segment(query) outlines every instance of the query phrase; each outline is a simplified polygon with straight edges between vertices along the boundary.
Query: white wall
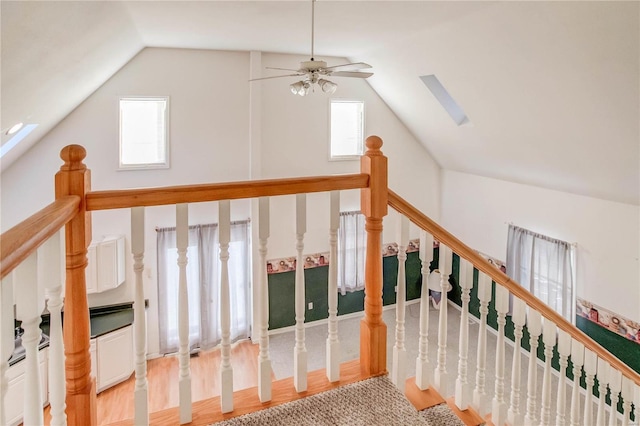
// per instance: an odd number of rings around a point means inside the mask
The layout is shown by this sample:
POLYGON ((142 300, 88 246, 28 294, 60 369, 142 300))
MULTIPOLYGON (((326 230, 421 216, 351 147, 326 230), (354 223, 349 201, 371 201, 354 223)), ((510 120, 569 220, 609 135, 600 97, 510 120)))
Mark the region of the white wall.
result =
MULTIPOLYGON (((250 67, 250 52, 233 52, 147 48, 120 70, 33 148, 2 174, 2 231, 6 230, 53 200, 53 176, 60 166, 59 152, 66 144, 77 143, 86 147, 88 154, 85 162, 91 170, 93 190, 173 185, 250 179, 259 168, 263 178, 304 176, 318 174, 351 173, 359 171, 359 161, 328 162, 328 96, 318 92, 304 98, 290 94, 288 78, 249 83, 250 67), (118 171, 118 97, 131 95, 166 95, 170 97, 170 124, 171 168, 166 170, 118 171), (260 96, 250 96, 250 85, 261 85, 260 96), (261 152, 259 164, 251 163, 251 153, 261 152), (257 122, 261 128, 260 138, 250 135, 257 122)), ((439 167, 364 81, 341 79, 336 95, 366 100, 366 134, 377 134, 385 140, 383 150, 389 157, 390 187, 434 217, 439 210, 439 167)), ((175 226, 175 207, 147 208, 144 279, 146 296, 150 302, 148 311, 149 353, 157 352, 156 227, 175 226)), ((269 241, 269 257, 295 255, 295 247, 293 197, 277 197, 272 200, 272 237, 269 241)), ((308 231, 305 254, 328 250, 328 194, 313 194, 308 199, 308 231)), ((110 234, 126 234, 129 252, 129 210, 93 212, 94 237, 110 234)), ((90 307, 134 300, 132 262, 127 258, 127 282, 117 289, 89 297, 90 307)), ((190 205, 190 223, 209 223, 217 221, 217 203, 190 205)), ((304 58, 285 55, 262 54, 262 66, 295 66, 304 58)), ((250 202, 235 200, 232 204, 232 219, 239 220, 251 216, 250 202)), ((345 209, 359 209, 359 191, 342 194, 345 209)), ((392 232, 384 241, 394 241, 392 232)))
POLYGON ((563 240, 577 244, 577 296, 583 298, 636 321, 640 319, 640 279, 639 258, 640 230, 639 226, 640 212, 639 206, 619 203, 446 170, 442 176, 442 224, 470 247, 505 261, 508 223, 563 240))

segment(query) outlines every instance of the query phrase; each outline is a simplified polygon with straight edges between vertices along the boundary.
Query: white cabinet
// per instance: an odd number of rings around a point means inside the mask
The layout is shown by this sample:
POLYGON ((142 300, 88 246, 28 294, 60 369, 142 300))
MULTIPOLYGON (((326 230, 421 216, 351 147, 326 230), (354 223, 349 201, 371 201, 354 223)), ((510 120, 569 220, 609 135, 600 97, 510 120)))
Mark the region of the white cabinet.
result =
POLYGON ((129 378, 134 371, 133 354, 133 326, 128 326, 104 335, 92 340, 92 369, 95 373, 97 383, 96 387, 98 393, 129 378))
MULTIPOLYGON (((12 426, 20 424, 22 422, 24 410, 24 392, 25 372, 26 364, 24 359, 9 367, 7 371, 8 387, 5 399, 5 417, 8 424, 12 426)), ((39 351, 39 364, 41 384, 41 398, 44 406, 48 404, 48 347, 39 351)))
POLYGON ((88 247, 88 265, 86 269, 86 277, 87 293, 96 293, 101 292, 115 288, 122 284, 125 280, 125 240, 123 235, 118 236, 107 236, 100 241, 94 242, 88 247))

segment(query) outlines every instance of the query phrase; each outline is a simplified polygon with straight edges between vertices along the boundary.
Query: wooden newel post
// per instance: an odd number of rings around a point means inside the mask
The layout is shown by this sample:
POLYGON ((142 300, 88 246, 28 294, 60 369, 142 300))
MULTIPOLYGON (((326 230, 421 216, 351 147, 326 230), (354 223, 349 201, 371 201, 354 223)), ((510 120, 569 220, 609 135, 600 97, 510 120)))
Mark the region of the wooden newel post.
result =
POLYGON ((361 158, 361 172, 370 176, 368 188, 361 190, 361 210, 365 217, 365 229, 367 233, 367 242, 365 264, 365 318, 361 321, 360 334, 360 357, 361 373, 368 375, 374 375, 386 372, 386 326, 382 319, 382 290, 383 280, 382 257, 382 243, 383 217, 387 215, 387 201, 388 197, 387 176, 387 158, 381 153, 382 139, 376 136, 371 136, 366 139, 367 152, 361 158))
POLYGON ((64 312, 64 326, 63 330, 65 350, 66 394, 66 408, 68 424, 82 426, 97 424, 96 407, 95 381, 90 374, 91 367, 90 348, 90 328, 85 275, 85 269, 87 265, 87 249, 92 239, 91 226, 91 213, 85 210, 85 195, 90 189, 90 172, 82 161, 86 156, 86 150, 80 145, 69 145, 62 149, 60 156, 64 162, 55 178, 55 192, 56 198, 68 195, 77 195, 82 197, 78 213, 65 227, 66 253, 66 274, 64 312))

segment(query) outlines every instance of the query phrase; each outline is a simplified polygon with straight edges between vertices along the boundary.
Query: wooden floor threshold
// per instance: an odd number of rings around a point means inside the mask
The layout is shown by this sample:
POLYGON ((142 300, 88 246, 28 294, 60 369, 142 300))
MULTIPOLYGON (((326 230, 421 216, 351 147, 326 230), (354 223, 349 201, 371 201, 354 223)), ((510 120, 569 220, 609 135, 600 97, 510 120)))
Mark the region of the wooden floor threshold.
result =
MULTIPOLYGON (((318 370, 308 374, 308 387, 307 391, 299 393, 295 390, 292 377, 272 382, 272 400, 263 404, 258 399, 257 387, 250 388, 234 392, 234 404, 235 408, 233 412, 224 414, 220 410, 220 396, 194 402, 192 406, 192 422, 186 424, 190 426, 204 426, 224 420, 279 405, 362 380, 369 377, 361 373, 359 359, 340 364, 340 381, 333 383, 329 382, 324 369, 318 370)), ((156 412, 150 414, 150 424, 161 426, 167 425, 174 426, 179 424, 179 407, 174 407, 169 409, 156 412)), ((133 418, 110 424, 116 426, 133 426, 133 418)))

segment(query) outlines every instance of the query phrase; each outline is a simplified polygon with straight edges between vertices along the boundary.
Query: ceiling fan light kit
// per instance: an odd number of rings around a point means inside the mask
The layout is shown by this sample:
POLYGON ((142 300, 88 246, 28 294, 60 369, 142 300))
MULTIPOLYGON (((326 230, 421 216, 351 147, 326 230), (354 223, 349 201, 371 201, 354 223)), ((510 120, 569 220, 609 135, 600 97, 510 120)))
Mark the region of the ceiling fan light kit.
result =
POLYGON ((304 61, 300 63, 300 68, 296 70, 285 68, 281 68, 265 67, 269 69, 294 72, 294 74, 281 75, 277 76, 259 78, 248 80, 253 81, 293 76, 302 77, 302 80, 290 84, 290 90, 293 95, 306 96, 312 90, 313 86, 317 84, 324 93, 333 94, 337 89, 337 84, 323 77, 328 76, 358 78, 369 78, 374 73, 366 72, 358 72, 359 70, 371 68, 371 65, 361 62, 338 65, 329 67, 325 61, 317 60, 314 59, 314 26, 315 4, 316 0, 312 0, 311 54, 310 61, 304 61))

